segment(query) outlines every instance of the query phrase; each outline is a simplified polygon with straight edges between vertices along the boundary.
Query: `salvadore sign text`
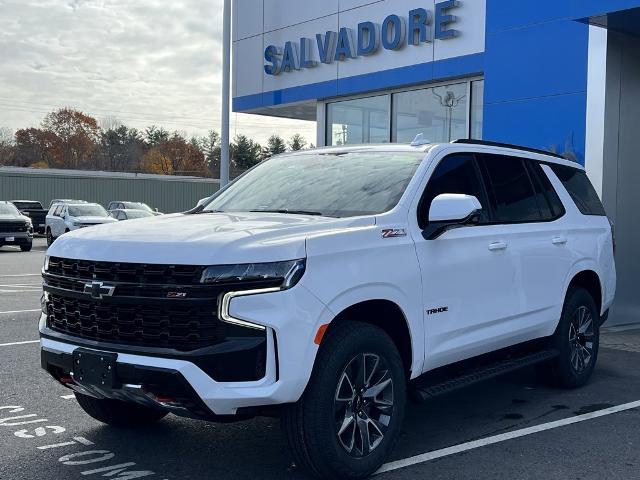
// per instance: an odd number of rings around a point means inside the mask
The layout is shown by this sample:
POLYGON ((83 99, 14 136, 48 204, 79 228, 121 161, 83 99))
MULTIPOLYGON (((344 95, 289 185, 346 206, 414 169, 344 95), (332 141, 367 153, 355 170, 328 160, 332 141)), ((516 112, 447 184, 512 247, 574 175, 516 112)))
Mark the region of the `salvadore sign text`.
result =
POLYGON ((452 27, 458 19, 452 12, 459 4, 458 0, 449 0, 435 4, 434 13, 424 8, 417 8, 410 11, 406 17, 393 14, 386 17, 381 24, 369 21, 359 23, 356 30, 344 27, 337 32, 331 31, 316 34, 315 39, 303 37, 297 41, 287 41, 283 46, 269 45, 264 52, 265 65, 264 70, 267 75, 276 75, 297 70, 317 67, 319 63, 329 64, 335 61, 340 61, 373 55, 382 48, 389 50, 399 50, 407 45, 416 46, 436 40, 447 40, 455 37, 460 33, 452 27))

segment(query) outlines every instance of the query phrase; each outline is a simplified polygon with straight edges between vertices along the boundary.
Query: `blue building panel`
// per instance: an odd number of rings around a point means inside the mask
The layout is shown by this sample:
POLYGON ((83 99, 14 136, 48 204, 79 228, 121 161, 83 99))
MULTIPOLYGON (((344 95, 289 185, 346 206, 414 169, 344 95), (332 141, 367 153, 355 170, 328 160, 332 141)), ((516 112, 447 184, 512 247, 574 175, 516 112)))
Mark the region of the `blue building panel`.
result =
POLYGON ((587 85, 588 43, 588 25, 574 21, 556 20, 556 21, 533 25, 521 28, 501 31, 487 36, 485 60, 485 102, 488 103, 586 91, 587 85))
POLYGON ((484 138, 488 140, 518 144, 546 150, 552 150, 562 154, 568 154, 584 165, 586 118, 586 92, 528 99, 485 105, 484 112, 484 138))

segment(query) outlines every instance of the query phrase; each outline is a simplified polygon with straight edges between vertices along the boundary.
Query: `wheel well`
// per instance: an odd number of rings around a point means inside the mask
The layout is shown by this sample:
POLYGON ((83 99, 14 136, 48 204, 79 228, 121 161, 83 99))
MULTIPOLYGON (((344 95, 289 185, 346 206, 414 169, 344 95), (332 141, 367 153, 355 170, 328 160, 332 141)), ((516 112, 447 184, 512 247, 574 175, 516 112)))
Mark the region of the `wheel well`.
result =
POLYGON ((596 303, 599 312, 600 314, 602 303, 602 295, 601 284, 597 273, 591 270, 585 270, 575 275, 569 284, 569 288, 574 287, 579 287, 583 288, 589 292, 596 303))
POLYGON ((329 331, 336 327, 340 323, 349 320, 354 320, 374 325, 382 329, 392 339, 400 354, 408 377, 410 373, 412 362, 412 349, 411 338, 407 322, 404 313, 397 304, 387 300, 369 300, 351 306, 345 309, 335 317, 329 326, 329 331))

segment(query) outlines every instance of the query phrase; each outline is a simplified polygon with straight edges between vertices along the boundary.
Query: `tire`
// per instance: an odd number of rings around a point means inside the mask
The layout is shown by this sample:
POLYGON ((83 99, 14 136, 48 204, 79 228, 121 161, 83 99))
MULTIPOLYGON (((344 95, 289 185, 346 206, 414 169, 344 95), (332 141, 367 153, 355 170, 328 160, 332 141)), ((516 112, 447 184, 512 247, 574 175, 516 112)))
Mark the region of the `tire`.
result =
POLYGON ((29 243, 25 245, 20 245, 20 248, 22 252, 28 252, 32 250, 33 243, 29 243))
POLYGON ((55 239, 52 234, 51 229, 47 228, 46 233, 47 246, 51 246, 55 240, 55 239))
POLYGON ((297 403, 285 406, 282 413, 281 423, 288 447, 297 466, 314 476, 325 479, 359 479, 371 475, 385 462, 393 448, 400 433, 406 402, 406 376, 400 355, 392 340, 379 328, 365 323, 348 321, 329 331, 321 344, 311 378, 303 395, 297 403), (355 380, 361 364, 365 366, 363 379, 369 377, 369 381, 364 383, 368 390, 355 392, 348 378, 353 377, 355 386, 362 383, 355 380), (358 433, 369 432, 369 441, 365 442, 364 437, 358 433), (379 417, 383 413, 389 415, 389 419, 379 417))
POLYGON ((551 347, 557 350, 559 354, 554 360, 538 366, 538 372, 542 379, 553 386, 568 388, 575 388, 583 386, 589 381, 596 364, 599 348, 599 312, 596 304, 590 293, 586 289, 576 287, 570 289, 565 300, 559 324, 551 340, 551 347))
POLYGON ((112 426, 123 427, 137 427, 152 424, 162 419, 168 412, 159 409, 155 409, 132 403, 124 402, 118 400, 104 399, 98 399, 75 392, 76 399, 81 407, 88 415, 101 422, 112 426))

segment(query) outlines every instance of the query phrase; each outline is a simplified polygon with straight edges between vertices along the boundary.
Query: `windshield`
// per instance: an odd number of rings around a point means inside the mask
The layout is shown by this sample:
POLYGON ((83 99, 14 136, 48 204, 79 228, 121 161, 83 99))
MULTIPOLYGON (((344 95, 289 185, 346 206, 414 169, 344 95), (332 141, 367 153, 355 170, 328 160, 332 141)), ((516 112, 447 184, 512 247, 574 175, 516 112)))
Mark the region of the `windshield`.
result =
POLYGON ((19 209, 43 209, 42 205, 38 202, 11 202, 19 209))
POLYGON ((275 211, 281 213, 305 213, 336 217, 343 217, 378 214, 392 209, 398 202, 414 173, 424 157, 424 152, 378 152, 316 153, 278 156, 264 162, 236 181, 207 205, 203 211, 239 212, 244 211, 275 211))
POLYGON ((0 215, 10 215, 15 216, 19 215, 19 211, 17 209, 13 204, 7 203, 0 203, 0 215))
POLYGON ((150 217, 154 216, 153 214, 147 211, 141 210, 127 210, 126 212, 127 218, 131 219, 138 218, 150 217))
POLYGON ((152 211, 150 207, 144 203, 138 202, 124 202, 124 205, 126 209, 132 209, 139 210, 152 211))
POLYGON ((107 212, 102 206, 98 205, 78 205, 74 206, 69 206, 69 215, 73 217, 92 216, 104 217, 108 216, 107 212))

